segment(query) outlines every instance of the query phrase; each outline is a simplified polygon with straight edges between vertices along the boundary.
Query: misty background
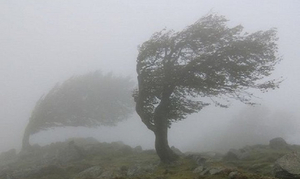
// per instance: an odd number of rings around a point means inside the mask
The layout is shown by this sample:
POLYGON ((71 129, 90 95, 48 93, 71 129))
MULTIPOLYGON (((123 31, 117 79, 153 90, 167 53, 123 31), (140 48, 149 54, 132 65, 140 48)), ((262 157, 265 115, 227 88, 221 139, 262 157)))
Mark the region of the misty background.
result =
MULTIPOLYGON (((129 76, 136 81, 135 65, 138 53, 137 46, 149 39, 152 34, 165 28, 169 29, 180 30, 193 23, 207 13, 214 12, 225 16, 229 20, 229 25, 235 26, 241 24, 247 32, 251 32, 268 29, 274 27, 278 28, 279 46, 279 53, 283 59, 277 66, 272 77, 277 78, 283 77, 284 81, 279 89, 265 93, 257 93, 258 98, 254 100, 261 104, 255 108, 233 101, 230 108, 224 109, 211 106, 205 108, 197 114, 190 115, 186 120, 173 124, 169 132, 169 143, 184 151, 203 151, 208 150, 225 151, 231 148, 260 143, 266 143, 273 137, 284 137, 289 143, 300 144, 300 70, 300 49, 300 1, 294 0, 281 1, 277 0, 243 0, 239 1, 229 0, 225 1, 219 0, 202 1, 196 0, 175 1, 167 0, 135 0, 119 1, 89 0, 85 1, 73 0, 57 1, 59 0, 43 1, 29 0, 25 1, 11 0, 0 0, 0 153, 13 148, 20 149, 22 137, 29 118, 37 100, 46 93, 58 82, 62 82, 74 75, 78 75, 101 69, 105 73, 112 72, 117 75, 129 76)), ((31 137, 31 144, 36 143, 44 145, 71 137, 85 137, 92 136, 101 142, 120 141, 133 146, 140 145, 144 148, 154 148, 154 136, 134 113, 130 119, 121 123, 116 127, 101 127, 90 129, 81 127, 75 128, 69 127, 41 132, 31 137)))

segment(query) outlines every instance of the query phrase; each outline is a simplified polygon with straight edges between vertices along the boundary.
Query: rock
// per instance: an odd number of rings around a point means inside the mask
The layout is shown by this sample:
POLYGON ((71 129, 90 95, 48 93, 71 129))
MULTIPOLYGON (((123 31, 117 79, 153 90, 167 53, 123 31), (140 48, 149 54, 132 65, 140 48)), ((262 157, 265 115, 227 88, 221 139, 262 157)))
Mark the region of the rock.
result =
POLYGON ((122 172, 119 170, 108 170, 104 171, 101 175, 96 178, 100 179, 109 179, 118 178, 122 178, 122 172))
MULTIPOLYGON (((107 150, 106 150, 104 145, 106 144, 100 143, 98 144, 85 146, 84 149, 85 154, 89 156, 96 155, 105 155, 107 154, 107 150)), ((112 151, 111 149, 110 151, 112 151)))
POLYGON ((133 148, 133 152, 137 153, 141 153, 143 150, 141 146, 135 146, 137 147, 133 148))
POLYGON ((179 149, 173 146, 172 145, 171 149, 175 154, 180 155, 184 155, 179 149))
POLYGON ((223 170, 224 172, 224 168, 213 168, 209 170, 209 174, 212 175, 216 175, 222 172, 223 170))
POLYGON ((70 142, 74 141, 75 145, 79 146, 80 147, 84 147, 86 146, 99 144, 99 141, 96 139, 92 137, 88 137, 86 138, 70 138, 66 140, 66 142, 70 142))
POLYGON ((13 178, 25 178, 29 177, 38 173, 41 168, 42 167, 29 167, 27 168, 23 168, 16 170, 15 170, 9 175, 13 178))
POLYGON ((201 176, 209 174, 210 168, 208 168, 204 170, 200 173, 201 176))
POLYGON ((230 149, 227 153, 223 158, 225 160, 238 160, 245 159, 250 156, 249 152, 242 150, 244 151, 234 149, 230 149))
POLYGON ((296 152, 292 152, 292 153, 287 154, 277 160, 275 163, 273 170, 275 177, 279 178, 288 179, 300 178, 300 153, 296 152))
POLYGON ((8 167, 2 168, 4 167, 0 167, 0 177, 1 179, 4 178, 2 179, 12 178, 11 174, 12 172, 12 170, 8 167))
POLYGON ((217 160, 222 158, 223 157, 222 154, 215 152, 207 152, 203 153, 204 156, 211 159, 216 159, 217 160))
POLYGON ((250 155, 250 153, 246 151, 244 152, 242 152, 241 155, 238 156, 239 161, 240 160, 247 159, 250 155))
POLYGON ((29 174, 30 178, 40 178, 48 176, 51 176, 62 177, 66 174, 65 170, 57 166, 53 165, 48 165, 50 166, 43 167, 36 171, 37 172, 31 173, 29 174))
POLYGON ((234 179, 238 174, 238 172, 236 171, 232 171, 234 172, 230 172, 228 176, 229 179, 234 179))
POLYGON ((141 167, 139 166, 133 166, 135 167, 130 167, 127 171, 127 176, 135 176, 140 174, 141 172, 141 167))
POLYGON ((238 160, 240 155, 241 155, 241 152, 238 150, 234 149, 230 149, 224 157, 225 160, 238 160))
POLYGON ((201 173, 204 169, 204 167, 202 166, 200 166, 196 168, 193 170, 193 173, 201 173))
POLYGON ((32 145, 30 148, 30 150, 21 150, 19 154, 18 153, 18 158, 21 159, 29 159, 36 158, 40 157, 40 156, 42 152, 42 147, 36 144, 32 145))
POLYGON ((110 144, 115 150, 121 148, 125 145, 122 141, 118 141, 114 142, 110 142, 112 143, 110 144))
POLYGON ((13 179, 34 178, 40 178, 48 176, 56 176, 56 178, 59 177, 64 177, 66 173, 65 170, 55 165, 51 165, 47 166, 32 166, 24 168, 16 169, 15 169, 11 172, 7 172, 6 175, 13 179))
POLYGON ((83 179, 96 178, 102 174, 104 172, 102 167, 98 166, 95 166, 91 167, 79 173, 74 179, 83 179))
POLYGON ((195 161, 197 165, 201 166, 205 166, 206 161, 207 159, 200 154, 191 154, 186 157, 187 158, 191 159, 195 161))
POLYGON ((275 149, 283 149, 288 148, 288 145, 284 139, 280 137, 276 137, 278 138, 275 138, 269 141, 269 144, 270 148, 275 149))
POLYGON ((142 166, 136 165, 137 166, 130 167, 127 171, 127 176, 129 176, 129 177, 141 175, 147 173, 153 172, 155 168, 155 166, 153 165, 142 166))
POLYGON ((133 153, 133 149, 129 146, 127 145, 123 145, 118 151, 122 153, 124 155, 128 155, 133 153))
POLYGON ((250 152, 254 149, 252 147, 247 145, 248 146, 246 146, 239 150, 242 152, 250 152))
POLYGON ((74 142, 72 141, 70 142, 69 142, 68 146, 62 150, 58 152, 57 156, 57 160, 63 163, 67 163, 73 161, 80 160, 84 156, 83 151, 84 150, 77 146, 76 146, 74 142))

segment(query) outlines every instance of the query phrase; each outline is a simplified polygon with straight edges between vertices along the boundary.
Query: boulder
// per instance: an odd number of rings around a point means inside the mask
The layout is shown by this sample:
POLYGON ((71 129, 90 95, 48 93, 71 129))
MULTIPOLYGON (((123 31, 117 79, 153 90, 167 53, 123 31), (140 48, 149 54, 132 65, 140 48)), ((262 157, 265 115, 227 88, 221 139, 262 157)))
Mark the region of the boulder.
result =
POLYGON ((229 173, 228 177, 229 179, 233 179, 236 178, 237 174, 238 176, 238 172, 237 171, 233 171, 229 173))
POLYGON ((242 150, 230 149, 227 153, 223 158, 225 160, 240 160, 245 159, 250 156, 249 152, 242 150))
POLYGON ((89 137, 85 138, 70 138, 65 141, 68 142, 74 141, 75 145, 79 146, 80 147, 84 147, 86 146, 99 144, 99 141, 96 139, 92 137, 89 137))
POLYGON ((139 166, 132 166, 134 167, 130 167, 127 171, 127 176, 128 176, 132 177, 130 176, 136 176, 141 174, 142 172, 141 167, 139 166))
POLYGON ((209 174, 211 175, 215 175, 219 174, 225 170, 224 168, 213 168, 209 170, 209 174))
POLYGON ((133 149, 128 145, 123 145, 123 147, 122 145, 120 149, 117 150, 124 155, 129 155, 133 153, 133 149))
POLYGON ((277 160, 275 163, 273 170, 275 177, 285 179, 299 179, 300 177, 300 153, 296 152, 292 152, 292 153, 287 154, 277 160))
POLYGON ((83 179, 96 178, 101 175, 104 171, 102 167, 100 166, 95 166, 91 167, 79 173, 74 179, 83 179))
POLYGON ((193 170, 193 173, 201 173, 204 169, 204 167, 203 166, 199 166, 193 170))
POLYGON ((150 173, 153 172, 156 166, 154 165, 145 165, 147 166, 135 165, 137 166, 133 166, 129 168, 128 168, 127 172, 127 176, 130 177, 142 175, 146 173, 150 173))
POLYGON ((180 155, 184 155, 179 149, 173 146, 172 145, 171 149, 175 154, 180 155))
POLYGON ((137 153, 141 153, 143 150, 141 146, 135 146, 137 147, 133 148, 133 152, 137 153))
POLYGON ((106 170, 98 177, 96 178, 101 179, 112 179, 123 178, 123 175, 121 171, 119 170, 106 170))
POLYGON ((287 143, 283 138, 279 137, 272 139, 269 141, 269 144, 270 148, 275 149, 283 149, 288 148, 288 144, 287 143))
POLYGON ((114 150, 116 150, 121 148, 126 145, 121 141, 117 141, 115 142, 111 142, 110 144, 111 148, 112 146, 114 150))
POLYGON ((46 166, 41 168, 34 172, 30 173, 28 178, 40 178, 48 176, 50 177, 50 176, 54 177, 54 175, 57 179, 58 177, 60 178, 66 175, 66 171, 63 169, 55 165, 48 165, 50 166, 46 166))
POLYGON ((29 166, 31 167, 22 168, 15 170, 8 175, 12 178, 28 178, 37 174, 38 174, 42 167, 38 166, 29 166))
POLYGON ((185 158, 192 159, 194 161, 195 161, 196 164, 200 166, 203 166, 204 167, 206 163, 207 159, 207 157, 206 159, 203 155, 199 154, 190 154, 185 158))
POLYGON ((206 175, 209 174, 210 168, 206 168, 208 169, 204 169, 200 174, 200 176, 206 175))
POLYGON ((67 163, 73 161, 79 160, 83 158, 84 154, 83 153, 83 149, 75 145, 76 144, 73 141, 69 142, 68 146, 57 153, 56 159, 62 163, 67 163))

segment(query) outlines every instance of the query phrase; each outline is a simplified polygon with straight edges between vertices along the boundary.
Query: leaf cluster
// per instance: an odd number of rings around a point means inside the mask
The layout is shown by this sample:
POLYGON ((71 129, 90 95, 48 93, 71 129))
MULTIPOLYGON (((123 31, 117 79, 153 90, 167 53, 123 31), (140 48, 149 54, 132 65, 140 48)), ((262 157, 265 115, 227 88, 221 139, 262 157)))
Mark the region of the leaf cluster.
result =
POLYGON ((75 127, 81 126, 88 127, 93 127, 101 125, 115 125, 116 123, 125 119, 133 112, 133 102, 130 95, 132 89, 133 83, 129 78, 116 77, 111 74, 103 75, 101 72, 98 71, 79 76, 74 76, 62 83, 57 85, 49 91, 47 95, 41 97, 37 103, 32 113, 28 127, 32 134, 42 130, 54 127, 74 126, 75 127))
POLYGON ((275 66, 281 59, 277 54, 278 49, 277 42, 276 29, 272 29, 265 31, 259 31, 251 34, 243 32, 243 27, 240 25, 233 27, 227 27, 227 19, 223 16, 212 14, 205 16, 186 28, 179 32, 163 30, 153 34, 151 38, 139 47, 139 54, 137 59, 138 89, 135 95, 136 101, 140 109, 140 113, 147 117, 152 124, 155 110, 164 99, 168 99, 166 110, 170 121, 182 120, 189 114, 199 111, 204 107, 211 104, 198 99, 208 98, 212 99, 212 103, 222 107, 227 107, 227 104, 223 104, 216 100, 221 98, 230 99, 235 99, 247 104, 252 104, 251 100, 253 96, 248 89, 257 89, 264 90, 277 88, 280 82, 276 80, 263 81, 266 77, 270 76, 275 66))

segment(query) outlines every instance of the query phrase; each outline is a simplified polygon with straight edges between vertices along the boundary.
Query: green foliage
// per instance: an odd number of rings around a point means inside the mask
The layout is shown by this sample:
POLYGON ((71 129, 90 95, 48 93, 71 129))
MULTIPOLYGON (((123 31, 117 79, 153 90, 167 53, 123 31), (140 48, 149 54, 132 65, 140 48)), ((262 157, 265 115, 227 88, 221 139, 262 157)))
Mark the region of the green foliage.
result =
POLYGON ((30 121, 26 130, 29 130, 31 134, 54 127, 74 126, 75 127, 81 126, 88 127, 93 127, 101 125, 115 125, 116 123, 125 119, 130 115, 133 110, 133 103, 130 97, 130 95, 133 85, 132 81, 128 78, 118 77, 114 77, 112 74, 104 75, 98 71, 80 76, 75 76, 67 80, 61 84, 58 84, 37 102, 30 118, 30 121))
POLYGON ((185 119, 187 115, 198 111, 211 103, 221 107, 227 107, 228 103, 221 103, 231 99, 235 99, 247 104, 254 104, 250 101, 253 96, 248 89, 258 89, 263 91, 276 88, 280 82, 275 80, 263 81, 263 79, 269 76, 274 69, 275 65, 281 60, 277 55, 277 44, 276 29, 272 29, 265 31, 260 31, 250 34, 243 32, 243 27, 240 25, 231 28, 227 26, 227 19, 222 16, 211 14, 200 19, 183 30, 178 32, 163 30, 154 34, 150 39, 142 44, 139 48, 139 54, 137 59, 138 89, 134 95, 137 106, 137 111, 140 116, 149 129, 155 129, 155 116, 157 111, 164 111, 165 118, 170 122, 185 119), (206 101, 211 98, 211 102, 206 101))

